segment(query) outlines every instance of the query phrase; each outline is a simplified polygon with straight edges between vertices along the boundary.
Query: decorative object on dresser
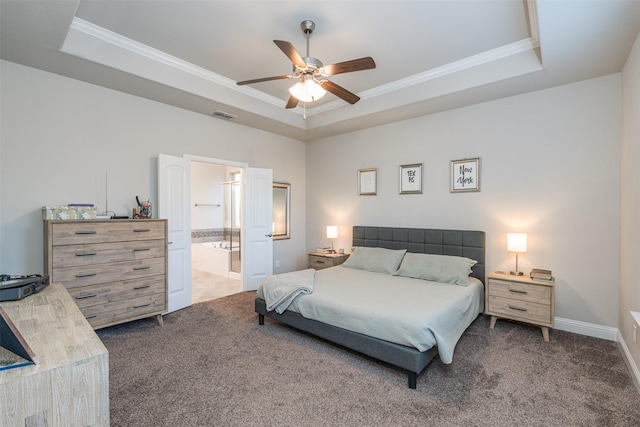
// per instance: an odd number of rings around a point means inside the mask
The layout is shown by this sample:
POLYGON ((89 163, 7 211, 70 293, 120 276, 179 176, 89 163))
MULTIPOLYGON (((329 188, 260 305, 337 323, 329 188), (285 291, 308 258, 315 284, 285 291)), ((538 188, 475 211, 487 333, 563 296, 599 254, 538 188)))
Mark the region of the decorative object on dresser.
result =
POLYGON ((59 282, 64 284, 74 300, 93 328, 97 329, 141 318, 154 316, 162 326, 162 313, 167 310, 167 221, 163 219, 110 220, 53 221, 44 221, 45 243, 45 270, 50 277, 51 283, 59 282))
POLYGON ((480 185, 479 181, 480 177, 480 158, 471 158, 469 159, 455 160, 451 162, 451 185, 450 192, 454 193, 461 192, 480 192, 480 185))
POLYGON ((109 354, 102 342, 88 323, 62 283, 52 283, 40 292, 22 300, 2 303, 3 316, 13 324, 16 331, 29 346, 36 364, 30 364, 12 369, 0 370, 0 426, 108 426, 110 421, 109 406, 109 354))
POLYGON ((523 253, 527 251, 527 235, 523 233, 507 233, 507 251, 516 253, 516 268, 509 273, 512 275, 521 276, 524 274, 518 270, 518 253, 523 253))
POLYGON ((309 268, 313 268, 317 270, 331 267, 339 265, 345 262, 348 258, 350 254, 346 254, 324 253, 315 252, 308 254, 308 260, 309 268))
POLYGON ((553 328, 554 322, 555 288, 555 284, 553 280, 540 281, 531 279, 530 277, 509 275, 501 272, 493 271, 487 275, 487 284, 485 292, 485 314, 491 315, 490 328, 494 329, 497 318, 504 318, 541 326, 544 341, 549 342, 549 328, 553 328))

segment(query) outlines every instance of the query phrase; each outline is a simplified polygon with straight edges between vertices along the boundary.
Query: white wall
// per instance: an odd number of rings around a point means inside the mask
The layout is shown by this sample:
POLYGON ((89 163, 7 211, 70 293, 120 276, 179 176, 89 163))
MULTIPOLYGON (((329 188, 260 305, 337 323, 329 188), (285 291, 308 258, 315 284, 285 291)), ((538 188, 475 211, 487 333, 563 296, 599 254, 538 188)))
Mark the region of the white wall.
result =
POLYGON ((292 182, 292 209, 291 240, 274 241, 274 258, 279 259, 281 267, 274 271, 289 271, 306 266, 305 247, 305 184, 305 144, 299 141, 238 125, 162 104, 2 60, 0 64, 1 110, 0 157, 0 273, 41 273, 43 269, 43 232, 41 206, 84 202, 97 204, 99 211, 105 208, 105 170, 109 173, 108 207, 119 214, 130 215, 136 195, 156 201, 157 153, 179 156, 187 154, 246 163, 255 167, 272 168, 275 181, 292 182))
POLYGON ((226 166, 197 162, 191 162, 191 230, 206 229, 222 229, 224 220, 223 199, 223 195, 221 183, 228 180, 227 177, 226 166), (195 204, 204 205, 202 204, 220 205, 219 207, 213 206, 195 206, 195 204))
POLYGON ((556 316, 603 326, 618 327, 618 275, 620 179, 620 127, 621 103, 620 74, 504 99, 312 142, 307 151, 308 203, 308 250, 327 243, 324 235, 325 225, 339 224, 338 247, 350 248, 352 225, 368 225, 485 230, 487 234, 487 269, 514 269, 515 257, 506 251, 506 232, 524 232, 528 234, 528 252, 520 255, 520 270, 527 271, 534 267, 551 269, 556 277, 556 316), (450 160, 481 157, 481 191, 476 193, 449 193, 450 160), (398 195, 399 164, 424 163, 423 195, 398 195), (357 169, 378 168, 378 196, 357 196, 357 169))
MULTIPOLYGON (((633 322, 629 310, 640 312, 640 285, 638 279, 638 266, 640 266, 640 172, 638 168, 640 161, 640 34, 635 43, 622 73, 622 101, 623 105, 622 128, 622 150, 621 177, 622 183, 620 269, 620 301, 619 328, 623 339, 636 366, 636 380, 640 382, 640 341, 633 343, 633 322)), ((640 331, 637 338, 640 339, 640 331)))

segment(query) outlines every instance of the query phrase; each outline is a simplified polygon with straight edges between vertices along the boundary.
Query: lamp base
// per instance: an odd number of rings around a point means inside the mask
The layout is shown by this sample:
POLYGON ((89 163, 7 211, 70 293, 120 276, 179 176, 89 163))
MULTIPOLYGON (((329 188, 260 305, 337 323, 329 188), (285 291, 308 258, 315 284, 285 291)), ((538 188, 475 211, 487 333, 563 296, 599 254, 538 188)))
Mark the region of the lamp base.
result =
POLYGON ((523 272, 519 271, 510 271, 511 276, 512 275, 519 276, 523 276, 524 274, 523 272))

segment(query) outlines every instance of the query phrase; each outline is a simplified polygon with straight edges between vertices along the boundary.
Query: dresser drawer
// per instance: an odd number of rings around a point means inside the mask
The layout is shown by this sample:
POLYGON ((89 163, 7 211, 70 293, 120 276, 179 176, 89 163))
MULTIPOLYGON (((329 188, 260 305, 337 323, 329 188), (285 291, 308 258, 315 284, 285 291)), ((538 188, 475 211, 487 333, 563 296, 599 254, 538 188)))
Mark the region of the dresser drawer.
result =
POLYGON ((500 296, 490 295, 488 299, 488 311, 493 315, 502 316, 518 320, 539 324, 552 325, 551 312, 551 306, 548 304, 541 304, 527 301, 501 297, 500 296))
POLYGON ((502 297, 527 302, 550 305, 551 303, 551 295, 552 289, 548 286, 522 283, 505 281, 490 279, 488 282, 489 290, 489 294, 496 297, 502 297))
POLYGON ((92 265, 116 262, 140 260, 146 259, 163 257, 165 252, 165 240, 147 240, 145 241, 119 242, 61 246, 53 253, 52 258, 53 268, 57 268, 92 265))
POLYGON ((104 305, 113 302, 130 299, 132 300, 143 296, 147 296, 157 294, 164 294, 165 290, 165 276, 155 276, 147 278, 113 282, 109 283, 72 288, 68 290, 70 294, 78 306, 83 309, 95 305, 104 305))
POLYGON ((86 286, 132 279, 161 275, 165 275, 165 257, 142 260, 94 265, 79 266, 59 268, 53 268, 53 274, 56 282, 62 282, 69 289, 86 286))
POLYGON ((82 313, 94 329, 100 328, 127 321, 134 320, 146 317, 166 311, 165 294, 155 294, 132 299, 112 302, 101 305, 97 305, 81 308, 82 313))
POLYGON ((52 238, 53 246, 96 243, 165 239, 165 221, 126 221, 120 222, 116 220, 102 221, 93 221, 87 220, 79 222, 62 222, 58 223, 54 222, 51 225, 52 238))

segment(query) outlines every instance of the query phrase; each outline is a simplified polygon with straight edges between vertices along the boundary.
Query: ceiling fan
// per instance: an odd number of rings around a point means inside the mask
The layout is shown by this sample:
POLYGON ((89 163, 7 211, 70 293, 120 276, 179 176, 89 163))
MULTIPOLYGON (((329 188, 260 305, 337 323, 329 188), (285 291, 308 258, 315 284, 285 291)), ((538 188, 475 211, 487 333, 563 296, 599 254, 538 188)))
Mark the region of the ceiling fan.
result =
POLYGON ((237 86, 281 79, 300 79, 289 91, 291 94, 285 108, 295 108, 299 101, 305 102, 314 102, 324 95, 327 91, 337 96, 350 104, 354 104, 360 100, 358 96, 325 78, 338 74, 371 69, 376 67, 374 60, 370 57, 366 57, 324 66, 320 60, 309 56, 309 39, 315 28, 315 23, 310 20, 303 20, 300 26, 306 38, 307 48, 307 56, 301 57, 295 48, 290 42, 278 40, 273 41, 280 48, 293 64, 293 74, 268 77, 237 82, 237 86))

